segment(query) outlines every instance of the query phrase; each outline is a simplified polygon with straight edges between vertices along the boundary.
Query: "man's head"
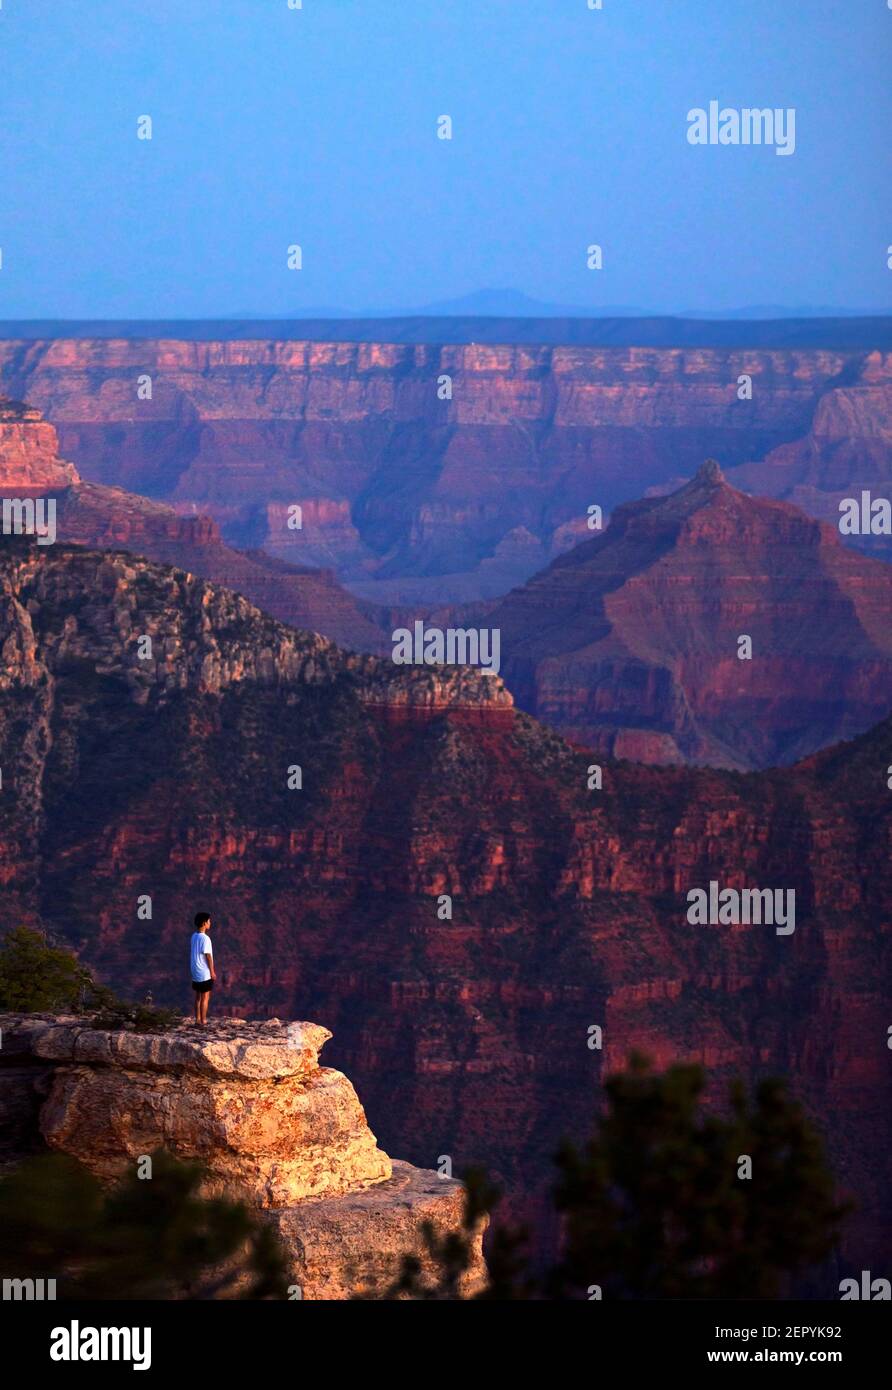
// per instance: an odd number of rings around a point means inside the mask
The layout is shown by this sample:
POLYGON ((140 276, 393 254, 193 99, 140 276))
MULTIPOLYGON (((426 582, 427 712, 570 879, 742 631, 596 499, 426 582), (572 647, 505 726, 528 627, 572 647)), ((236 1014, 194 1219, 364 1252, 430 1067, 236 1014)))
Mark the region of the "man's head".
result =
POLYGON ((195 915, 194 922, 195 930, 201 932, 206 931, 210 928, 211 920, 210 915, 206 912, 200 912, 195 915))

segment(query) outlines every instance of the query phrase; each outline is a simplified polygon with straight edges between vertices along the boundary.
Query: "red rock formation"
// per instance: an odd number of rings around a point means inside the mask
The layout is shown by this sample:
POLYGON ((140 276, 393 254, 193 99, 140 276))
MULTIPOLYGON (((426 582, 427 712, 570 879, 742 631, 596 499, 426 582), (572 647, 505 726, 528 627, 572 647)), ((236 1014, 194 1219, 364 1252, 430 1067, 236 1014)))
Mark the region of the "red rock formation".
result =
POLYGON ((83 482, 73 465, 60 458, 56 431, 36 409, 0 400, 0 494, 10 497, 51 493, 57 505, 57 539, 102 548, 124 548, 159 562, 175 565, 242 593, 272 615, 292 626, 321 632, 349 648, 380 652, 387 649, 384 632, 356 600, 339 584, 331 570, 284 563, 261 551, 237 551, 222 541, 217 523, 205 514, 180 514, 168 505, 117 488, 83 482))
POLYGON ((505 588, 534 573, 595 503, 608 510, 671 478, 692 472, 710 454, 727 466, 757 458, 805 434, 823 394, 860 366, 863 354, 828 351, 424 345, 267 341, 196 342, 142 338, 0 342, 0 388, 33 401, 59 428, 63 451, 90 481, 121 486, 215 516, 231 544, 270 547, 280 558, 335 566, 342 581, 371 584, 362 594, 385 603, 467 601, 497 593, 485 561, 495 562, 505 588), (296 503, 306 507, 308 521, 298 534, 282 533, 281 507, 296 503), (153 378, 152 400, 137 400, 137 379, 144 373, 153 378), (737 399, 739 375, 753 377, 753 400, 737 399), (444 374, 452 379, 452 400, 439 399, 438 382, 444 374), (507 556, 497 548, 513 535, 507 556))
MULTIPOLYGON (((589 1127, 602 1073, 641 1047, 662 1063, 681 1057, 705 1061, 717 1099, 728 1076, 786 1075, 826 1134, 842 1185, 861 1206, 847 1233, 846 1253, 858 1269, 881 1257, 890 1237, 890 1114, 886 989, 892 909, 892 722, 794 768, 753 775, 606 762, 602 789, 588 790, 588 761, 513 706, 500 681, 457 670, 398 670, 372 657, 348 657, 320 638, 288 631, 234 596, 194 578, 125 556, 5 541, 0 560, 0 764, 4 773, 0 812, 0 921, 42 920, 112 982, 137 997, 149 986, 158 1002, 182 1002, 189 921, 198 906, 212 912, 220 982, 214 1009, 317 1018, 335 1032, 331 1061, 354 1079, 382 1144, 426 1168, 483 1161, 527 1204, 543 1189, 557 1138, 589 1127), (687 922, 687 892, 714 880, 726 886, 795 891, 796 932, 782 937, 768 926, 704 927, 687 922), (604 1028, 604 1051, 589 1049, 591 1024, 604 1028), (139 660, 137 636, 152 635, 151 659, 139 660), (302 766, 302 789, 287 787, 293 765, 302 766), (440 895, 452 897, 452 918, 442 917, 440 895)), ((775 503, 794 535, 807 522, 775 503)))
POLYGON ((788 504, 748 497, 728 485, 716 465, 707 465, 679 492, 618 507, 606 531, 572 549, 503 600, 474 611, 477 622, 501 630, 501 671, 518 704, 574 741, 620 757, 651 762, 690 761, 745 769, 789 762, 868 727, 892 710, 892 567, 843 547, 835 530, 813 521, 788 504), (739 636, 752 638, 752 660, 738 658, 739 636))
POLYGON ((0 467, 2 471, 0 486, 10 495, 25 495, 57 488, 66 488, 81 481, 73 465, 59 459, 56 430, 42 419, 40 411, 21 403, 0 398, 0 467))
MULTIPOLYGON (((852 367, 819 399, 809 428, 802 437, 771 450, 764 460, 735 467, 730 480, 745 490, 788 500, 837 528, 839 521, 839 502, 846 497, 859 497, 863 488, 874 496, 892 499, 892 354, 876 352, 869 354, 858 368, 852 367)), ((885 536, 854 536, 850 544, 892 557, 892 538, 885 536)))

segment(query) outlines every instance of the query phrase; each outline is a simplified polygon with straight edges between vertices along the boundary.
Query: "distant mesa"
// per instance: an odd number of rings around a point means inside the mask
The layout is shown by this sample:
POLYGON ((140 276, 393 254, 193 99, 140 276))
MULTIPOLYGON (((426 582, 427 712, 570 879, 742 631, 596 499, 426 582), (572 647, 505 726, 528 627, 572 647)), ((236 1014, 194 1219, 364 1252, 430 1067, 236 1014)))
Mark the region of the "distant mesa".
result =
MULTIPOLYGON (((394 581, 407 600, 384 609, 348 593, 331 571, 299 566, 253 546, 243 551, 222 541, 217 523, 205 514, 81 479, 76 468, 59 457, 55 430, 31 407, 5 402, 0 420, 0 485, 10 494, 52 488, 59 504, 59 540, 134 552, 232 588, 293 628, 322 633, 345 648, 390 656, 392 631, 419 614, 432 615, 449 627, 480 623, 500 631, 502 677, 519 705, 581 746, 645 762, 690 762, 747 769, 787 763, 864 729, 884 715, 892 703, 892 568, 840 544, 837 528, 819 524, 789 504, 750 496, 732 487, 716 459, 707 459, 680 488, 616 506, 600 535, 567 523, 554 531, 557 558, 527 581, 524 571, 550 558, 539 540, 522 525, 497 544, 495 556, 480 565, 510 593, 469 606, 431 604, 423 584, 394 581), (738 658, 738 639, 752 639, 752 661, 738 658)), ((346 503, 310 500, 305 511, 314 532, 340 538, 345 555, 357 538, 346 503)), ((421 545, 451 535, 468 556, 468 534, 432 508, 424 508, 417 536, 421 545)), ((269 504, 269 524, 281 527, 280 504, 269 504)), ((283 546, 283 555, 301 553, 299 546, 283 546)))

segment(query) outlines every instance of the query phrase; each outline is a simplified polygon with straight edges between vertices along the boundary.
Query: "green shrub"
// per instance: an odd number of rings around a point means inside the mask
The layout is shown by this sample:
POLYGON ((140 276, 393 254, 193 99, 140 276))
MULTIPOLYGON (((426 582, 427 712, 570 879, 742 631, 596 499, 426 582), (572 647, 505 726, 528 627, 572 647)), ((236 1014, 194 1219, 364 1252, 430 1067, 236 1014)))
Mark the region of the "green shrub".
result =
POLYGON ((0 1008, 11 1011, 28 1012, 77 1011, 84 996, 94 984, 89 973, 70 952, 50 946, 40 931, 23 926, 9 930, 0 945, 0 1008))
POLYGON ((21 926, 9 930, 0 944, 0 1010, 25 1013, 56 1012, 94 1015, 93 1026, 110 1029, 127 1028, 134 1031, 162 1031, 179 1021, 175 1011, 122 1001, 107 987, 99 983, 69 950, 49 944, 43 932, 29 927, 21 926))

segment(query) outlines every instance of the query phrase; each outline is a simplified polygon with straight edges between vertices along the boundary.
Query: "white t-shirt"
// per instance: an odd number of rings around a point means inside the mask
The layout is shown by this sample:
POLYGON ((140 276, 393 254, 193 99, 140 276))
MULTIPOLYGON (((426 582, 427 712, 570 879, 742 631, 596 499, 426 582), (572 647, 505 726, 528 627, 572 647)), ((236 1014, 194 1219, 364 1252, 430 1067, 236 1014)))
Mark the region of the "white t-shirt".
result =
POLYGON ((209 934, 195 931, 192 935, 190 946, 190 957, 191 977, 193 982, 204 982, 211 978, 210 970, 206 962, 206 957, 211 956, 213 952, 209 934))

